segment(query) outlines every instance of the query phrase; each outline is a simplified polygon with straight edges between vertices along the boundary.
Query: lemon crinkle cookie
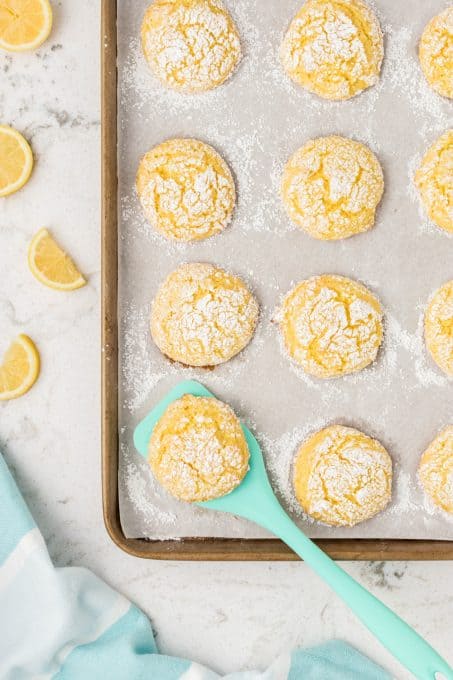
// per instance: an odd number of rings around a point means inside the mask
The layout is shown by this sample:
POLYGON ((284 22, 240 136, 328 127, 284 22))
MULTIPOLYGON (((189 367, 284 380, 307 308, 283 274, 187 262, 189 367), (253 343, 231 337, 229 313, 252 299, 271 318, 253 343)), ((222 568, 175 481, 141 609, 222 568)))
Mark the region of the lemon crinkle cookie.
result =
POLYGON ((390 500, 392 483, 392 461, 387 451, 378 441, 353 428, 335 425, 319 431, 307 439, 300 448, 296 457, 294 471, 294 487, 296 498, 305 512, 315 519, 328 525, 341 526, 352 526, 372 517, 383 510, 390 500))
POLYGON ((278 314, 278 318, 285 347, 291 358, 303 368, 305 372, 319 378, 330 378, 359 371, 374 361, 383 338, 382 309, 378 300, 366 287, 359 283, 344 277, 333 275, 321 275, 304 280, 294 287, 287 295, 278 314))
POLYGON ((373 226, 376 208, 382 197, 384 186, 383 173, 378 160, 368 147, 356 141, 339 136, 328 136, 310 140, 293 155, 286 164, 282 179, 281 194, 286 211, 293 222, 315 238, 326 240, 342 239, 367 230, 373 226))
POLYGON ((150 224, 168 239, 178 241, 202 240, 220 232, 229 224, 235 206, 236 196, 234 179, 228 166, 217 152, 210 146, 198 140, 181 138, 166 141, 147 152, 139 164, 136 181, 137 190, 144 212, 150 224))
POLYGON ((419 48, 419 57, 422 70, 430 86, 439 94, 448 98, 453 98, 453 6, 450 6, 433 18, 427 25, 421 37, 419 48))
POLYGON ((450 425, 441 431, 431 443, 423 454, 420 461, 419 468, 419 478, 425 492, 429 496, 433 503, 448 513, 453 513, 453 425, 450 425))
POLYGON ((241 49, 239 35, 231 16, 219 0, 154 0, 148 8, 143 19, 141 34, 143 51, 150 67, 162 83, 171 88, 186 93, 195 93, 210 90, 220 85, 231 75, 241 58, 241 49))
POLYGON ((434 294, 429 304, 426 312, 424 325, 426 346, 436 364, 449 376, 453 378, 453 279, 439 288, 434 294))
POLYGON ((448 232, 453 234, 453 129, 450 129, 438 138, 425 154, 415 176, 415 183, 418 189, 421 199, 430 219, 438 226, 448 232))
POLYGON ((239 485, 248 471, 249 455, 248 447, 239 421, 230 407, 214 398, 198 397, 187 395, 170 404, 154 429, 150 439, 148 459, 153 472, 160 484, 176 498, 189 502, 198 502, 205 501, 226 495, 239 485))
POLYGON ((293 80, 308 90, 324 98, 334 100, 342 100, 350 98, 377 82, 383 57, 383 37, 378 20, 367 4, 361 0, 307 0, 291 22, 280 49, 280 58, 284 69, 293 80))
POLYGON ((151 318, 151 331, 153 339, 162 352, 171 359, 190 366, 213 366, 227 361, 242 350, 251 340, 258 320, 259 308, 255 298, 240 278, 210 264, 200 263, 189 263, 181 266, 169 275, 160 288, 153 302, 151 318))

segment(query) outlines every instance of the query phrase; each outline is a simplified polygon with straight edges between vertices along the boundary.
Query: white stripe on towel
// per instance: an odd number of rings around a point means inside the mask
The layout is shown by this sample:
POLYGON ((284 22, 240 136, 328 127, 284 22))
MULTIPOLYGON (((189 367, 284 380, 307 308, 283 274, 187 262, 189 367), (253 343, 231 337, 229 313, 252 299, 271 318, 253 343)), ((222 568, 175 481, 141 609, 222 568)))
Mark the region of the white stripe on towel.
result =
POLYGON ((217 680, 221 677, 219 675, 207 669, 196 663, 192 663, 188 669, 180 676, 179 680, 217 680))
POLYGON ((52 665, 52 669, 47 673, 35 676, 33 680, 50 680, 62 667, 67 657, 78 647, 94 642, 104 634, 107 630, 121 619, 128 611, 132 605, 127 599, 119 594, 114 605, 100 616, 95 630, 90 635, 82 636, 74 643, 68 644, 61 648, 52 665))
POLYGON ((30 556, 35 550, 40 549, 46 551, 45 544, 39 529, 35 527, 22 537, 18 544, 10 554, 4 563, 0 567, 0 592, 5 589, 16 576, 30 556))

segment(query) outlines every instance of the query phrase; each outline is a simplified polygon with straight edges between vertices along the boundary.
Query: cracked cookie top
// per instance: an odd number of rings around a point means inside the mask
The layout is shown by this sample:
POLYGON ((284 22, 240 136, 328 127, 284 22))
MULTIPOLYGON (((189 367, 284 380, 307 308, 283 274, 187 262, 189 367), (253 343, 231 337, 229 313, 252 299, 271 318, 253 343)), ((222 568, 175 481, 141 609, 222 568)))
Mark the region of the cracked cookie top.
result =
POLYGON ((226 495, 239 485, 248 471, 249 451, 239 420, 229 406, 215 398, 197 397, 190 395, 185 396, 170 404, 154 429, 149 442, 148 460, 155 476, 162 486, 176 498, 189 502, 198 502, 205 501, 226 495))
POLYGON ((341 526, 353 526, 372 517, 383 510, 390 500, 392 483, 392 461, 387 451, 378 441, 355 429, 338 425, 334 425, 317 432, 308 438, 302 445, 297 454, 294 470, 294 488, 297 499, 305 512, 315 519, 328 525, 341 526))
POLYGON ((376 83, 378 79, 384 52, 382 34, 378 20, 368 5, 360 0, 307 0, 291 22, 280 49, 280 61, 290 78, 308 90, 326 99, 337 100, 348 99, 376 83))
POLYGON ((452 128, 438 138, 427 151, 423 158, 415 176, 415 183, 426 211, 430 219, 439 227, 450 233, 453 233, 453 131, 452 128))
POLYGON ((434 439, 423 454, 420 461, 419 468, 419 478, 425 492, 435 504, 446 512, 453 513, 453 424, 443 429, 434 439))
POLYGON ((359 371, 374 361, 383 338, 382 309, 378 300, 366 287, 359 283, 344 277, 332 275, 321 275, 304 280, 294 287, 287 295, 278 314, 281 332, 286 350, 292 359, 303 368, 305 372, 319 378, 332 378, 359 371))
POLYGON ((231 16, 219 0, 154 0, 145 13, 141 31, 143 51, 150 67, 162 83, 171 88, 186 93, 195 93, 210 90, 220 85, 231 75, 241 58, 241 49, 239 35, 231 16))
POLYGON ((181 138, 168 140, 150 150, 142 159, 137 172, 136 183, 137 190, 145 215, 152 226, 170 240, 181 241, 201 240, 221 232, 229 223, 235 206, 236 198, 234 179, 228 166, 218 153, 209 145, 194 139, 181 138))
POLYGON ((439 94, 445 97, 453 98, 453 6, 448 8, 433 18, 427 25, 422 35, 419 46, 419 57, 422 70, 430 86, 439 94))
POLYGON ((426 312, 424 325, 426 346, 433 359, 441 369, 449 376, 453 377, 453 280, 446 283, 435 292, 431 299, 426 312))
POLYGON ((259 311, 258 303, 243 281, 238 277, 210 264, 200 263, 188 263, 179 267, 167 277, 157 294, 152 305, 151 322, 151 331, 153 339, 161 351, 171 359, 190 366, 214 366, 229 360, 243 349, 251 340, 257 323, 259 311))
POLYGON ((285 208, 292 221, 312 236, 322 240, 335 240, 349 237, 370 229, 374 224, 376 208, 383 194, 384 184, 382 169, 376 157, 368 147, 356 141, 339 136, 328 136, 310 140, 292 155, 285 167, 282 180, 281 193, 285 208))

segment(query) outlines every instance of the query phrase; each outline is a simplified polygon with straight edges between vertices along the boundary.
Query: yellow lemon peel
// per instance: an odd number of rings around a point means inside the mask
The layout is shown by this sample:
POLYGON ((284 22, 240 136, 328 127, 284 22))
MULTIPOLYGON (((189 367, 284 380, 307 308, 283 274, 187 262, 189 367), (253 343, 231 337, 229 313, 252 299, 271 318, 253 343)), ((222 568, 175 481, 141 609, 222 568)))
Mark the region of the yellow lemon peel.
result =
POLYGON ((11 127, 6 125, 0 125, 0 197, 5 197, 17 191, 23 187, 30 177, 33 167, 33 154, 30 146, 26 140, 18 131, 11 127))
POLYGON ((37 232, 30 244, 28 252, 28 261, 29 267, 35 278, 45 285, 55 290, 70 291, 78 289, 86 285, 86 280, 80 272, 68 254, 60 248, 47 229, 43 228, 37 232))
POLYGON ((34 343, 28 336, 21 334, 15 339, 6 352, 4 357, 3 362, 0 366, 0 400, 10 400, 21 396, 30 390, 38 378, 40 370, 40 359, 38 351, 34 343))

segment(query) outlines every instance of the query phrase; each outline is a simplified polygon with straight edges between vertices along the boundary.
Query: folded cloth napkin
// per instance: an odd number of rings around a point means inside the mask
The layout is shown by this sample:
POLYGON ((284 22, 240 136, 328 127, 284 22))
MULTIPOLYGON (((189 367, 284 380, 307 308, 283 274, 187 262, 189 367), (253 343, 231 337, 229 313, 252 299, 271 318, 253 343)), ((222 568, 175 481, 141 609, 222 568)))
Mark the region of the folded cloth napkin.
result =
MULTIPOLYGON (((0 453, 0 680, 42 680, 50 678, 58 680, 97 680, 106 676, 109 680, 212 680, 221 676, 197 664, 159 654, 156 648, 150 623, 146 616, 126 599, 84 568, 53 568, 44 541, 0 453)), ((224 676, 232 680, 389 680, 389 675, 350 646, 337 640, 309 650, 298 650, 280 657, 264 672, 250 671, 224 676)))

